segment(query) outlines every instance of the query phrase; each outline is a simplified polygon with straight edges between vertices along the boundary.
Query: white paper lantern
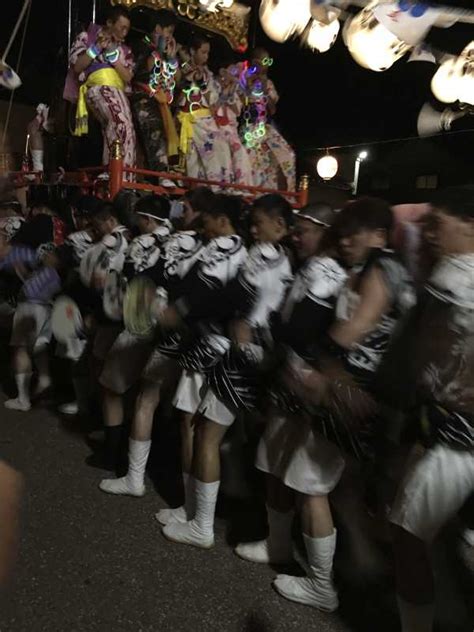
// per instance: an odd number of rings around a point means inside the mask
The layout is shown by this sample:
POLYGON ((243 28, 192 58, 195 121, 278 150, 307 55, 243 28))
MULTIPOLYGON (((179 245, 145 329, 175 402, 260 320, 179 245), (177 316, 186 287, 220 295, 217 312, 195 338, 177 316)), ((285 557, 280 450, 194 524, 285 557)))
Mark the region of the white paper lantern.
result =
POLYGON ((374 14, 373 9, 376 3, 372 3, 348 22, 344 33, 345 41, 352 56, 358 64, 368 69, 380 72, 388 69, 399 59, 410 50, 411 46, 397 38, 394 34, 378 21, 374 14))
POLYGON ((340 22, 336 19, 328 24, 324 24, 316 20, 313 20, 306 39, 306 44, 312 49, 321 53, 328 51, 332 47, 336 40, 340 29, 340 22))
POLYGON ((420 44, 429 31, 436 22, 440 14, 438 10, 427 7, 422 11, 420 15, 413 15, 413 11, 401 11, 398 2, 383 2, 376 4, 373 8, 373 15, 381 24, 401 41, 412 46, 420 44))
POLYGON ((431 81, 431 88, 434 95, 438 100, 444 103, 452 103, 458 100, 459 88, 459 83, 460 79, 457 70, 457 59, 450 59, 441 64, 431 81))
POLYGON ((280 43, 284 42, 296 33, 301 33, 307 25, 311 17, 309 0, 263 0, 260 6, 259 14, 262 27, 266 34, 273 40, 280 43))
POLYGON ((458 100, 462 103, 474 105, 474 40, 464 49, 456 65, 457 66, 456 70, 459 76, 458 83, 458 100))
POLYGON ((338 170, 338 163, 337 159, 333 156, 327 154, 318 160, 316 167, 318 175, 324 180, 330 180, 337 174, 338 170))

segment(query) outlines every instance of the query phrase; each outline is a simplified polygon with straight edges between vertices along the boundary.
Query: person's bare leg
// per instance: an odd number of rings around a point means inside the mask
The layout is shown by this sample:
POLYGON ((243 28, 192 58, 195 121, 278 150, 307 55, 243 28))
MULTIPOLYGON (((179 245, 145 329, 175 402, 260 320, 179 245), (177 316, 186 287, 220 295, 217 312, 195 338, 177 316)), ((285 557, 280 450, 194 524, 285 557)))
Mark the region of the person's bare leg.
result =
POLYGON ((319 496, 313 496, 301 494, 301 509, 302 529, 304 534, 312 538, 323 538, 331 535, 334 531, 334 525, 329 501, 327 495, 319 496))
POLYGON ((308 577, 295 577, 288 575, 279 575, 274 582, 275 589, 285 598, 295 602, 311 606, 324 611, 333 612, 338 606, 338 595, 332 580, 332 572, 336 541, 336 532, 334 528, 330 506, 326 495, 315 496, 301 495, 301 501, 303 536, 308 562, 308 577))
MULTIPOLYGON (((104 492, 117 495, 130 495, 140 497, 146 492, 144 483, 146 466, 151 447, 151 439, 154 415, 160 401, 160 385, 145 381, 137 398, 129 443, 129 465, 127 474, 117 479, 103 479, 98 487, 104 492)), ((122 406, 122 398, 109 392, 108 401, 108 414, 117 416, 122 406), (120 407, 117 403, 120 398, 120 407)))
POLYGON ((135 406, 134 418, 132 423, 131 436, 135 441, 147 441, 151 440, 154 416, 160 402, 161 392, 160 385, 147 382, 143 385, 137 398, 135 406))
POLYGON ((427 548, 425 543, 399 526, 391 525, 395 558, 397 589, 399 609, 402 626, 402 632, 431 632, 433 628, 434 606, 434 582, 431 564, 427 548))
POLYGON ((9 399, 5 403, 6 408, 25 412, 31 409, 30 388, 32 372, 32 363, 30 355, 26 347, 21 346, 19 347, 14 347, 12 361, 14 375, 18 393, 16 398, 9 399))
POLYGON ((26 347, 21 346, 14 348, 13 357, 13 369, 15 374, 22 373, 32 373, 32 364, 31 357, 26 347))
POLYGON ((180 422, 181 448, 181 461, 183 473, 190 474, 192 470, 194 441, 194 415, 186 412, 182 412, 180 422))
POLYGON ((220 446, 228 427, 205 418, 201 418, 197 422, 195 430, 194 450, 192 471, 195 479, 195 491, 196 509, 194 518, 184 524, 169 524, 164 527, 163 532, 166 537, 175 542, 189 544, 203 548, 211 548, 214 543, 214 519, 220 480, 220 446))
POLYGON ((227 427, 204 418, 199 420, 196 425, 195 432, 193 463, 192 471, 196 479, 205 483, 212 483, 220 480, 220 446, 228 428, 227 427))
POLYGON ((104 425, 107 427, 115 427, 123 425, 124 417, 122 395, 117 394, 108 389, 103 388, 103 393, 102 406, 104 425))
POLYGON ((293 491, 282 483, 278 478, 270 474, 265 474, 267 516, 269 531, 268 537, 263 540, 239 544, 235 549, 235 553, 244 560, 257 563, 276 564, 284 564, 292 561, 292 527, 294 515, 294 508, 295 496, 293 491))

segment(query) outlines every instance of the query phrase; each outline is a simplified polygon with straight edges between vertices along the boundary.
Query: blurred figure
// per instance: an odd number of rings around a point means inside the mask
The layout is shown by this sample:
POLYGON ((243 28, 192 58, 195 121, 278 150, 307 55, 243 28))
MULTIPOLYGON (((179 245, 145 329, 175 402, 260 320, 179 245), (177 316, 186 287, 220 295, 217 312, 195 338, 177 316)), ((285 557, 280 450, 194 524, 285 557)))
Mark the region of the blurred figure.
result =
POLYGON ((27 131, 29 138, 29 152, 31 156, 33 171, 42 173, 44 170, 44 132, 50 131, 49 111, 49 107, 42 103, 40 103, 36 109, 36 114, 33 120, 27 125, 27 131))
POLYGON ((416 370, 415 374, 420 420, 420 445, 415 447, 391 514, 393 529, 399 606, 403 632, 430 632, 433 628, 434 602, 434 582, 428 547, 442 527, 460 510, 474 491, 474 202, 473 189, 451 188, 439 194, 432 205, 431 239, 439 259, 426 284, 417 311, 417 335, 410 353, 416 370))

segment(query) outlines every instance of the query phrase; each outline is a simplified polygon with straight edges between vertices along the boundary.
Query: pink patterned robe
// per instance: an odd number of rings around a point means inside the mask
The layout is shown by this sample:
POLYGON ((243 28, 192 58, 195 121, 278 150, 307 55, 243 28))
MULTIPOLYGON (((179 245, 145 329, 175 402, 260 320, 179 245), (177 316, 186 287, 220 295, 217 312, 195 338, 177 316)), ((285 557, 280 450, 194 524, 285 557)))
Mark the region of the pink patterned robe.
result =
MULTIPOLYGON (((104 139, 103 160, 104 165, 108 165, 110 149, 113 143, 117 139, 121 140, 125 166, 134 167, 136 163, 136 138, 130 106, 126 92, 129 90, 128 85, 125 91, 109 86, 92 86, 87 90, 86 99, 88 109, 101 124, 104 139)), ((69 61, 71 67, 75 64, 79 56, 87 50, 91 41, 91 26, 88 32, 81 32, 77 37, 72 46, 69 61)), ((130 48, 121 44, 119 61, 128 69, 133 69, 134 65, 130 48)), ((89 68, 79 76, 79 82, 83 84, 94 65, 95 61, 89 68)), ((97 59, 102 62, 101 55, 97 59)))

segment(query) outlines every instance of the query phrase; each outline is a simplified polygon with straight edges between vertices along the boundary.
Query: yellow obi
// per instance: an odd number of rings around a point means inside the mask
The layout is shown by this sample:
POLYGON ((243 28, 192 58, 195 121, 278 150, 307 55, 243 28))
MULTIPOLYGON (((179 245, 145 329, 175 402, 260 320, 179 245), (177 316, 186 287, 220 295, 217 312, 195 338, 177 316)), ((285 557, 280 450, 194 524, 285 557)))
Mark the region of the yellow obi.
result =
POLYGON ((211 112, 209 108, 200 108, 190 112, 181 112, 177 115, 181 125, 180 136, 180 149, 182 153, 186 155, 189 148, 189 144, 193 137, 193 130, 194 124, 197 119, 204 118, 211 116, 211 112))
POLYGON ((118 73, 114 68, 102 68, 90 74, 85 82, 80 86, 76 112, 75 130, 74 133, 75 136, 81 136, 88 133, 88 114, 86 100, 86 95, 88 88, 95 86, 107 86, 114 87, 120 90, 125 90, 125 83, 118 73))

